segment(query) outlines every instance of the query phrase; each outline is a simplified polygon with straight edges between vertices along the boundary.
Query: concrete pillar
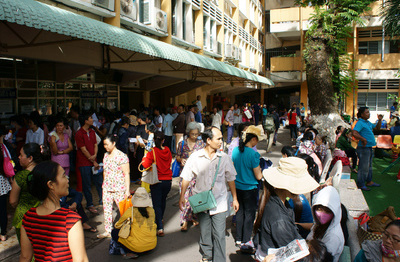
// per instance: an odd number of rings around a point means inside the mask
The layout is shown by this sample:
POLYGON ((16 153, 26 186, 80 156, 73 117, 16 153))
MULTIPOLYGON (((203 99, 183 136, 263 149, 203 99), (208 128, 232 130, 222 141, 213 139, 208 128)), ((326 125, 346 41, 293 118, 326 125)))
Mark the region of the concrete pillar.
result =
POLYGON ((195 16, 193 17, 195 25, 195 45, 196 45, 202 48, 199 50, 195 50, 195 52, 202 55, 204 54, 203 47, 203 6, 202 4, 199 11, 195 11, 195 16))
POLYGON ((306 108, 306 114, 307 116, 308 104, 308 90, 307 81, 303 81, 301 85, 300 92, 300 102, 304 103, 304 107, 306 108))
POLYGON ((111 25, 118 27, 120 27, 120 0, 115 0, 115 8, 114 6, 115 17, 104 18, 104 22, 111 25))
POLYGON ((172 7, 171 0, 162 0, 161 3, 161 10, 167 13, 167 29, 168 35, 169 36, 160 38, 161 41, 171 44, 172 42, 172 7))
POLYGON ((149 106, 150 102, 150 91, 144 91, 143 96, 143 102, 146 107, 149 106))

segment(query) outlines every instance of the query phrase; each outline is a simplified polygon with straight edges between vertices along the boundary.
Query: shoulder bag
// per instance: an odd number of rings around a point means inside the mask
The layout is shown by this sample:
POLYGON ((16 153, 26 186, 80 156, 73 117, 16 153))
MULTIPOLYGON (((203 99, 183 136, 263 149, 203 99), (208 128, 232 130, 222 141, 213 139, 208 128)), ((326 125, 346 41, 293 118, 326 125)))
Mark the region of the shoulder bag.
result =
POLYGON ((194 214, 202 212, 215 208, 217 205, 215 198, 212 192, 216 179, 220 165, 221 159, 223 157, 219 157, 219 161, 218 164, 213 181, 212 185, 210 190, 201 192, 190 197, 189 198, 188 200, 192 208, 194 214))
MULTIPOLYGON (((181 163, 177 161, 177 160, 176 158, 172 165, 172 177, 178 177, 180 173, 181 167, 181 163)), ((182 140, 181 151, 182 152, 184 144, 184 140, 182 140)))
POLYGON ((3 159, 3 163, 4 175, 9 178, 11 178, 15 176, 14 166, 10 154, 8 150, 4 144, 2 144, 1 147, 2 147, 3 159))
POLYGON ((118 234, 119 237, 125 239, 129 237, 131 229, 131 225, 133 221, 133 207, 130 209, 132 210, 131 217, 128 217, 123 223, 118 234))
POLYGON ((140 172, 143 172, 141 181, 149 184, 152 185, 159 183, 160 183, 158 176, 156 162, 155 148, 154 150, 153 148, 152 153, 153 151, 154 161, 150 167, 146 169, 141 170, 140 167, 141 164, 142 166, 142 162, 140 163, 138 168, 140 172))

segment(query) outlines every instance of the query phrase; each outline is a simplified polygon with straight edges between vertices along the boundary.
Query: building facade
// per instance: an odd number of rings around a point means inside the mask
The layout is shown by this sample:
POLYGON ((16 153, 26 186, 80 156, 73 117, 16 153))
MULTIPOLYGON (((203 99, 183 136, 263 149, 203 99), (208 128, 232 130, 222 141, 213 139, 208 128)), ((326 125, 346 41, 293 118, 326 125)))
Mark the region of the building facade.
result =
MULTIPOLYGON (((382 28, 382 20, 380 16, 382 1, 375 1, 371 6, 371 10, 363 16, 365 24, 354 28, 353 37, 348 39, 348 51, 354 60, 353 68, 356 74, 357 82, 353 92, 349 92, 340 107, 343 113, 353 116, 354 112, 357 113, 357 108, 365 105, 370 107, 371 119, 375 121, 377 113, 383 113, 387 119, 389 116, 388 110, 393 102, 388 95, 399 95, 399 79, 396 74, 400 66, 400 47, 398 42, 394 41, 383 35, 382 28)), ((309 20, 314 11, 312 7, 299 7, 294 5, 294 1, 284 0, 266 0, 266 70, 276 86, 273 90, 286 90, 286 96, 281 99, 287 103, 300 101, 308 105, 307 97, 308 93, 304 62, 302 58, 302 50, 304 46, 304 33, 310 27, 309 20)))
POLYGON ((218 94, 233 102, 235 95, 274 84, 265 76, 264 60, 264 2, 257 0, 73 0, 25 0, 17 1, 5 0, 0 6, 3 10, 0 20, 0 43, 0 104, 5 114, 28 113, 34 109, 45 115, 67 109, 72 105, 78 105, 85 109, 97 109, 103 106, 113 111, 123 107, 137 108, 138 104, 167 106, 180 103, 191 104, 200 94, 205 105, 207 96, 218 94))

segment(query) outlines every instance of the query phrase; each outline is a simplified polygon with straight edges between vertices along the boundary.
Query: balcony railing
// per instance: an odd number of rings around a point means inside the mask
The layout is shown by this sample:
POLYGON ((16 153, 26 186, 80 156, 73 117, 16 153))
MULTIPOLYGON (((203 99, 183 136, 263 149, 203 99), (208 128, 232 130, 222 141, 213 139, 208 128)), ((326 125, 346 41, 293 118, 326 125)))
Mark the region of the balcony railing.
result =
POLYGON ((367 69, 376 70, 381 69, 379 70, 386 69, 386 70, 393 69, 399 69, 400 53, 387 53, 385 54, 384 55, 384 59, 383 63, 381 60, 382 56, 381 54, 362 55, 358 55, 358 69, 367 69))
POLYGON ((271 71, 274 72, 297 71, 301 71, 302 67, 302 62, 300 57, 272 57, 271 60, 271 71))

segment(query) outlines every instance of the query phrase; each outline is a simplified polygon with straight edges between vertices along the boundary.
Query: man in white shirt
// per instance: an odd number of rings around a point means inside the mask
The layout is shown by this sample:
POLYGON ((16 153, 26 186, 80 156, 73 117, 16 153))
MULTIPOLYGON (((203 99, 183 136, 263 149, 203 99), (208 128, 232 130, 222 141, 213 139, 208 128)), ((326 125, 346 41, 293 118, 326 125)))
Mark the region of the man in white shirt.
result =
POLYGON ((218 205, 213 209, 203 212, 197 214, 200 225, 200 239, 199 243, 203 261, 216 261, 214 262, 226 261, 226 242, 225 238, 226 220, 226 212, 229 208, 227 203, 228 197, 227 184, 233 196, 233 207, 236 213, 239 207, 237 199, 235 183, 236 171, 232 162, 228 155, 218 149, 222 146, 222 133, 217 127, 208 127, 202 134, 203 141, 207 144, 205 148, 195 152, 188 159, 181 174, 182 182, 181 193, 179 203, 180 209, 183 210, 185 206, 185 193, 190 182, 196 176, 196 184, 193 190, 193 194, 197 194, 204 191, 210 190, 215 175, 217 175, 212 192, 218 205))
POLYGON ((241 123, 241 119, 240 108, 239 108, 237 103, 235 103, 234 106, 233 114, 234 118, 234 129, 236 130, 238 129, 238 125, 241 123))
POLYGON ((213 114, 211 115, 212 119, 212 123, 211 126, 216 127, 219 129, 220 129, 221 125, 221 116, 218 112, 218 108, 216 107, 214 107, 213 110, 213 114))
POLYGON ((171 108, 167 108, 167 115, 164 117, 163 126, 164 131, 165 139, 164 145, 171 149, 173 148, 172 144, 173 130, 173 125, 172 123, 174 119, 172 115, 171 114, 171 108))
POLYGON ((230 106, 229 111, 228 111, 226 116, 225 119, 228 123, 227 130, 227 144, 230 144, 232 140, 234 129, 234 116, 233 114, 234 106, 230 106))

